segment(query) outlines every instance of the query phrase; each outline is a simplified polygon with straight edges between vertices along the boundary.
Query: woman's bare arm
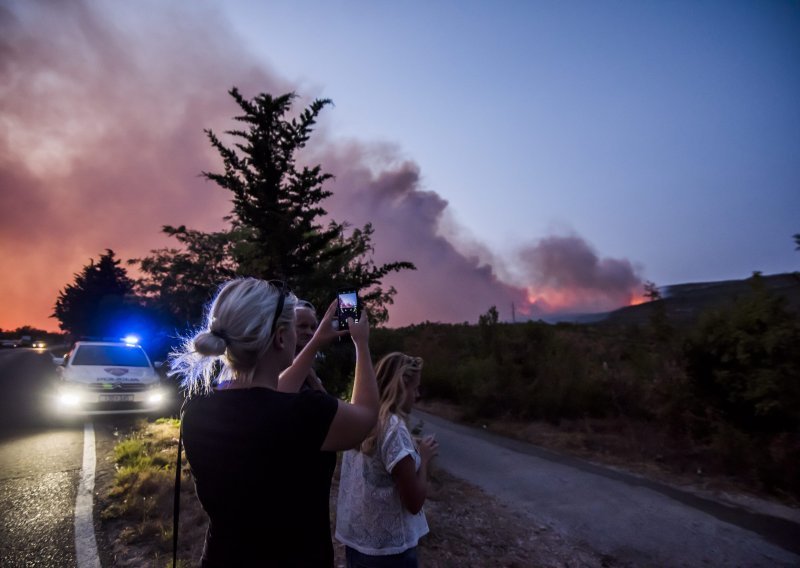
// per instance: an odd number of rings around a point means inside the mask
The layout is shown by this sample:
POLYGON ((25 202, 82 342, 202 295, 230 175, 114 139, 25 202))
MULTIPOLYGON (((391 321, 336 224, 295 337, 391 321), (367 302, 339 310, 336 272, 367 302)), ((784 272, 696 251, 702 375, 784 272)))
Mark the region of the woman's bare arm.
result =
POLYGON ((289 367, 280 374, 278 381, 278 390, 282 392, 298 392, 311 371, 317 352, 333 340, 346 334, 349 332, 334 329, 333 324, 336 308, 336 300, 330 305, 310 341, 297 356, 289 367))
POLYGON ((438 444, 432 436, 427 436, 420 441, 419 448, 421 459, 420 469, 416 470, 415 459, 410 455, 405 457, 396 464, 392 471, 392 477, 399 494, 401 502, 406 509, 413 514, 417 514, 422 508, 427 496, 428 484, 427 480, 428 472, 428 466, 432 458, 438 455, 438 444))
POLYGON ((363 311, 359 321, 348 320, 350 334, 356 348, 356 365, 354 386, 350 404, 341 400, 321 449, 328 451, 335 451, 353 448, 362 442, 374 427, 377 421, 379 402, 378 389, 369 349, 369 325, 367 313, 363 311))

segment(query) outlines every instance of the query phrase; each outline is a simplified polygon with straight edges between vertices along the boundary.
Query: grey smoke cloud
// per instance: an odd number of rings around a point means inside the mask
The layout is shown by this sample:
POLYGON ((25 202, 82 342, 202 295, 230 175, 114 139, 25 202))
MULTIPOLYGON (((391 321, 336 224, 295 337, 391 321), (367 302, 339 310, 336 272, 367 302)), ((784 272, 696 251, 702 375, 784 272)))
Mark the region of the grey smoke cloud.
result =
POLYGON ((393 274, 386 282, 399 290, 391 313, 391 325, 398 326, 427 320, 449 322, 474 321, 492 305, 497 306, 506 319, 510 319, 512 302, 518 307, 525 303, 525 290, 501 281, 492 266, 459 252, 450 241, 439 233, 439 224, 448 204, 438 193, 420 188, 420 169, 414 161, 397 159, 399 152, 389 146, 351 142, 327 145, 325 152, 312 157, 337 177, 331 185, 335 195, 325 204, 333 218, 346 219, 358 227, 370 221, 375 225, 375 262, 406 260, 415 263, 417 270, 393 274))
POLYGON ((421 187, 419 166, 412 161, 401 158, 399 150, 388 145, 371 145, 352 141, 326 144, 324 151, 309 157, 337 176, 333 184, 334 196, 325 204, 333 218, 350 220, 356 227, 370 221, 375 225, 376 261, 410 260, 419 270, 399 273, 386 280, 399 291, 392 313, 392 326, 427 320, 451 322, 474 321, 492 305, 497 307, 503 320, 511 320, 513 307, 516 319, 548 317, 562 313, 608 311, 630 303, 641 291, 641 279, 632 263, 625 259, 603 258, 581 237, 551 235, 522 247, 507 260, 475 242, 458 243, 460 228, 445 216, 449 204, 439 195, 421 187))
POLYGON ((642 281, 632 263, 626 259, 601 258, 584 239, 576 235, 566 236, 549 236, 519 251, 520 263, 533 300, 538 308, 547 312, 558 311, 595 312, 611 310, 630 303, 642 291, 642 281))

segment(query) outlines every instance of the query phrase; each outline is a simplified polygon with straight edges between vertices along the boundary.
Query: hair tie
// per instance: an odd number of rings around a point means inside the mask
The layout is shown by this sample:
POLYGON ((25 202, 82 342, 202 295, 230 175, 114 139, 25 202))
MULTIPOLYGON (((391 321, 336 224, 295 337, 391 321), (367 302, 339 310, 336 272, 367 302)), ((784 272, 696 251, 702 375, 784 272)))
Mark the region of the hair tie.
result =
POLYGON ((211 330, 210 333, 216 337, 222 339, 225 343, 227 346, 229 343, 229 339, 228 334, 221 330, 211 330))

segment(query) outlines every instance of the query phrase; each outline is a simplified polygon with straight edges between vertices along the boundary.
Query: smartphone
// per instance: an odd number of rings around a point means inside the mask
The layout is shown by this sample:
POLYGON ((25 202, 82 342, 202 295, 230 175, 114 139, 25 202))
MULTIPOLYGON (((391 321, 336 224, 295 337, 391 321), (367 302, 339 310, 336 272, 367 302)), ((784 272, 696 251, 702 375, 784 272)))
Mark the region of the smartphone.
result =
POLYGON ((360 308, 358 294, 358 290, 354 288, 343 288, 338 291, 337 297, 338 303, 337 307, 338 329, 343 330, 349 329, 347 319, 351 317, 354 321, 358 321, 360 314, 360 308))

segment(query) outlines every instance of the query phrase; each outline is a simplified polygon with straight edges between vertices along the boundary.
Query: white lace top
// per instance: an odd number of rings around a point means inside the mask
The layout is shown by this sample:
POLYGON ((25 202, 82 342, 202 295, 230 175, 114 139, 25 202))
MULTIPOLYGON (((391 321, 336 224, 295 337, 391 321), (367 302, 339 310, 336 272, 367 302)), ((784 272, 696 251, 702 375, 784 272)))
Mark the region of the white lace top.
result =
POLYGON ((338 499, 335 537, 342 543, 364 554, 375 555, 397 554, 417 545, 419 538, 428 533, 429 529, 423 510, 414 516, 402 504, 390 473, 398 462, 409 455, 413 456, 418 471, 421 460, 404 421, 397 416, 393 415, 373 455, 369 456, 355 450, 346 451, 343 456, 338 499))

